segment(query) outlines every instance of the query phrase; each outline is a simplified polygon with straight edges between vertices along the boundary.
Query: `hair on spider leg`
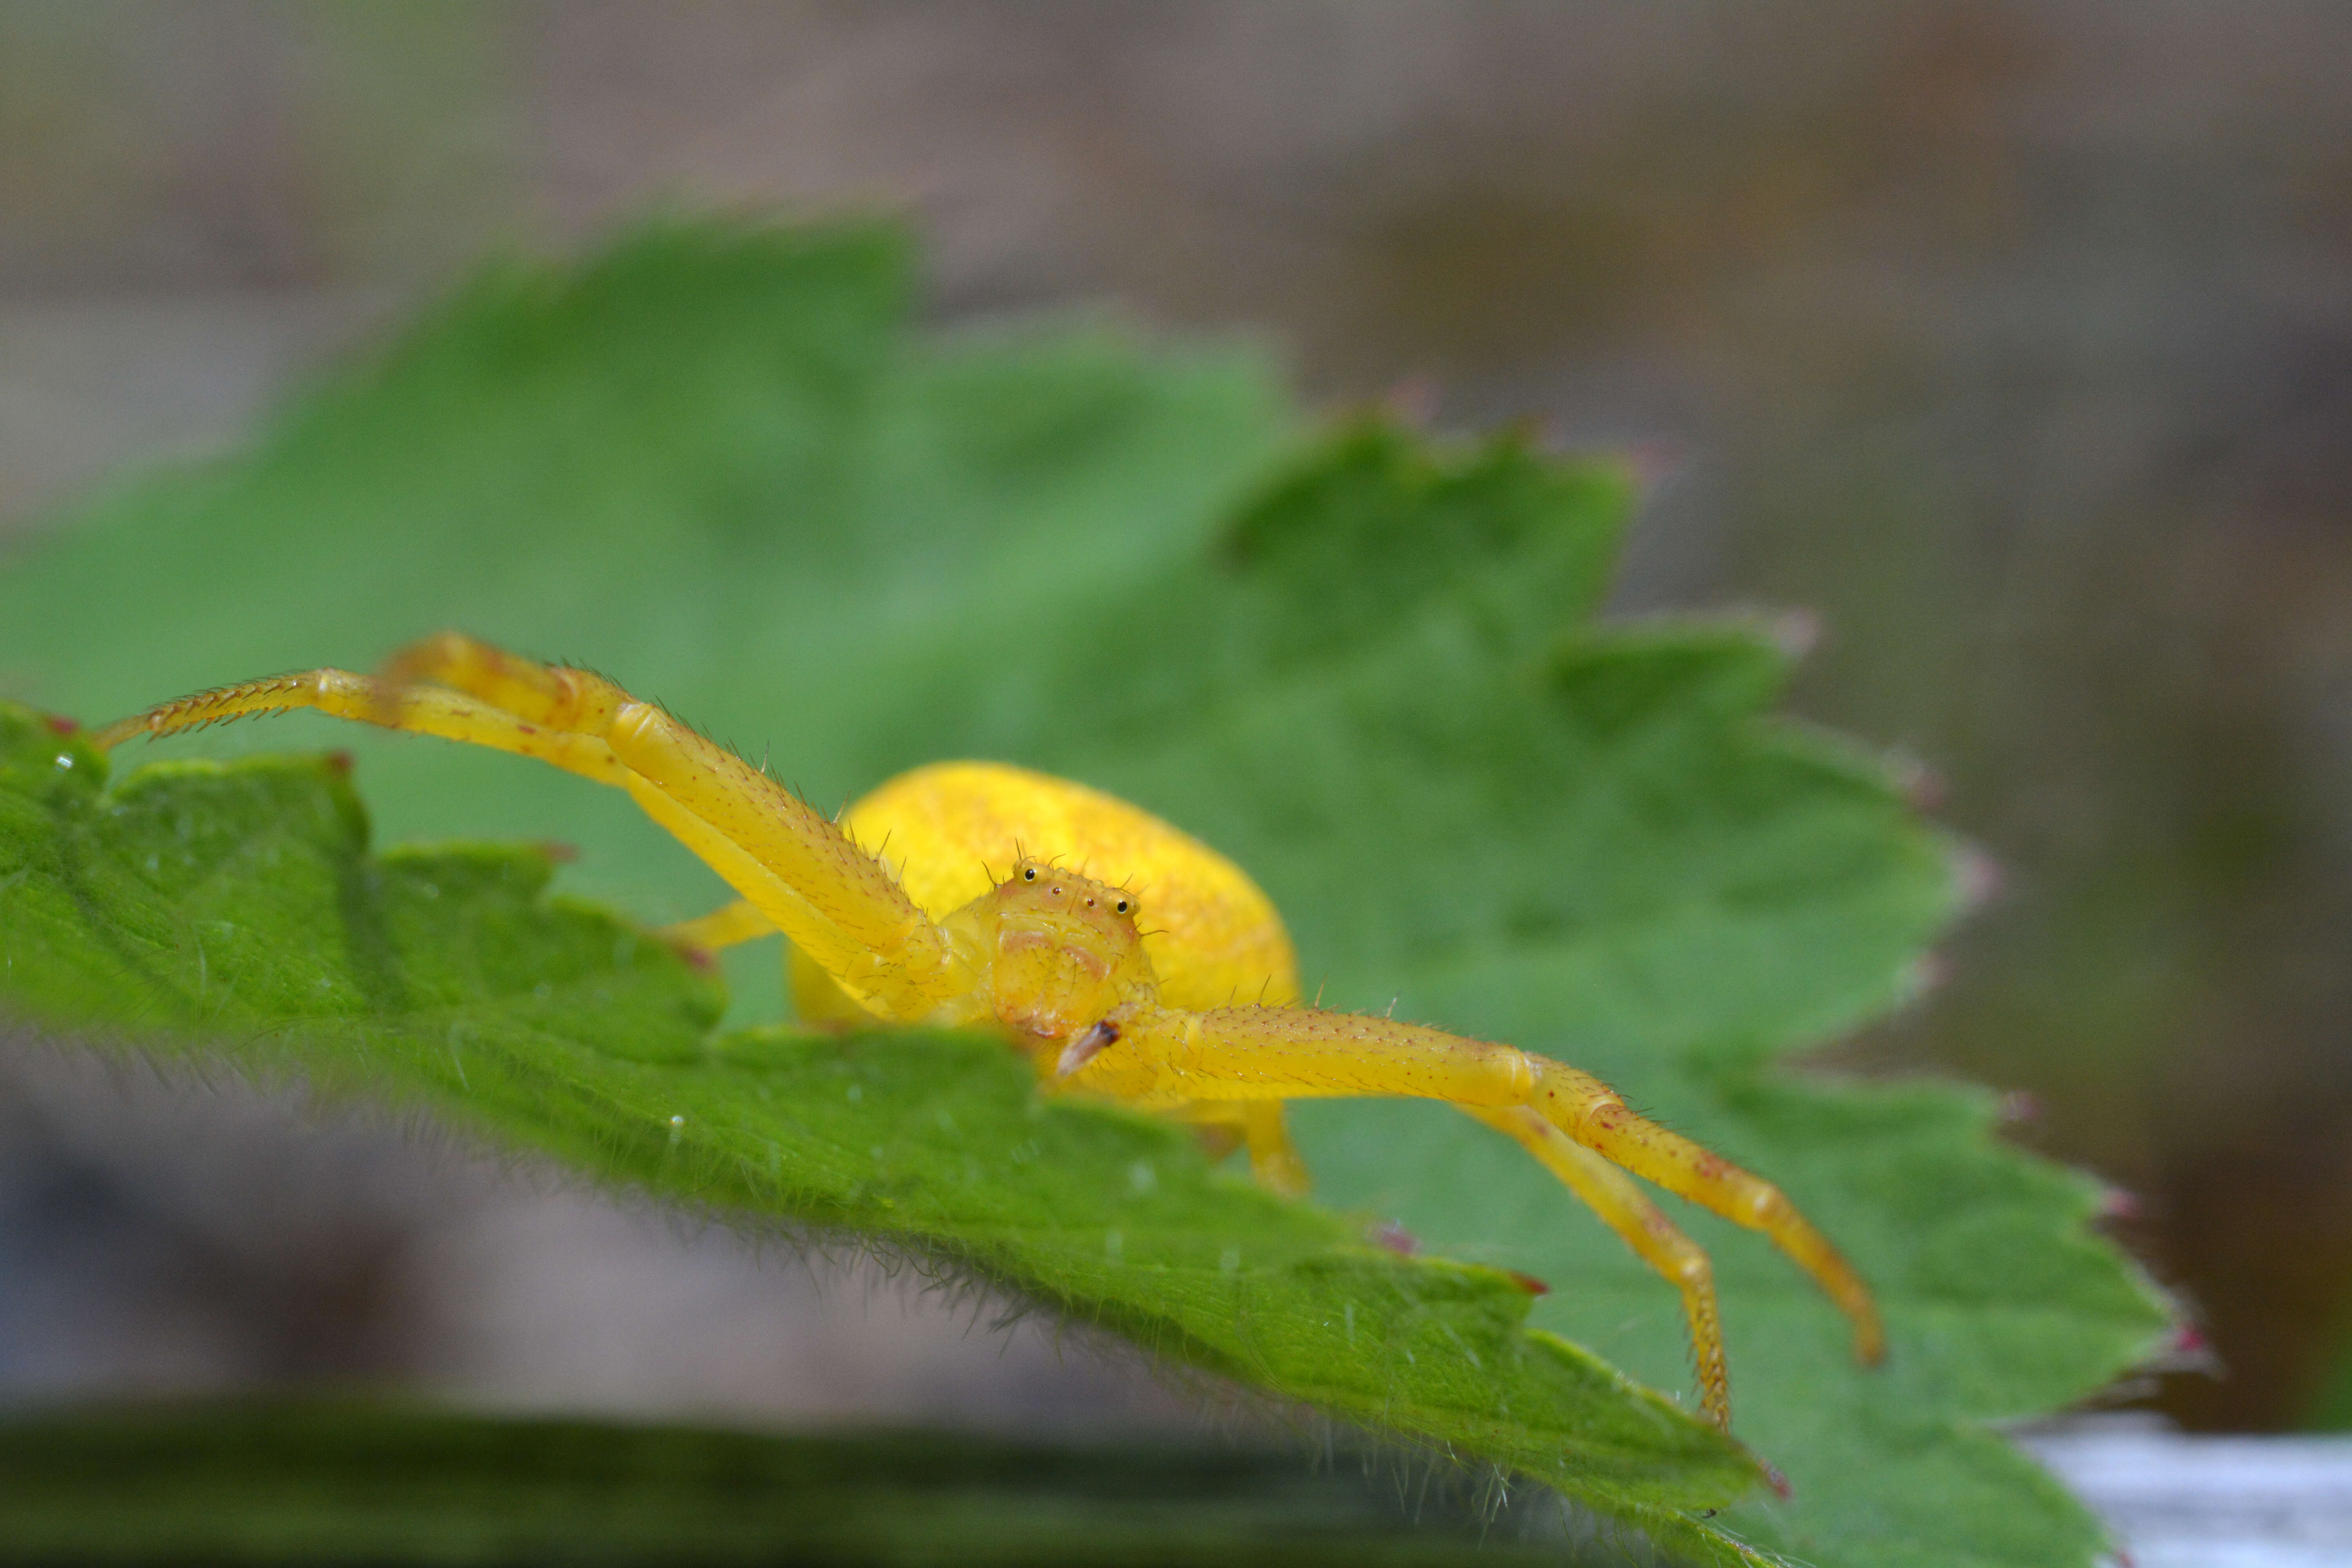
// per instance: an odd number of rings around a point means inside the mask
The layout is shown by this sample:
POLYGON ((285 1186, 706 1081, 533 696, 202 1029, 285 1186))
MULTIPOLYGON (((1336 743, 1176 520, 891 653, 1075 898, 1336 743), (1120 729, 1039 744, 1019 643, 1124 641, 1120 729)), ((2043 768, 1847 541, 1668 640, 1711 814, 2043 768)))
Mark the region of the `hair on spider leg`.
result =
MULTIPOLYGON (((904 863, 893 868, 885 858, 895 829, 886 831, 881 841, 867 852, 874 860, 881 866, 886 875, 894 885, 904 886, 904 863)), ((852 842, 856 842, 855 835, 851 835, 852 842)))
POLYGON ((1687 1137, 1687 1133, 1672 1121, 1663 1116, 1654 1113, 1647 1104, 1635 1102, 1619 1091, 1618 1097, 1628 1111, 1641 1120, 1664 1130, 1687 1137))

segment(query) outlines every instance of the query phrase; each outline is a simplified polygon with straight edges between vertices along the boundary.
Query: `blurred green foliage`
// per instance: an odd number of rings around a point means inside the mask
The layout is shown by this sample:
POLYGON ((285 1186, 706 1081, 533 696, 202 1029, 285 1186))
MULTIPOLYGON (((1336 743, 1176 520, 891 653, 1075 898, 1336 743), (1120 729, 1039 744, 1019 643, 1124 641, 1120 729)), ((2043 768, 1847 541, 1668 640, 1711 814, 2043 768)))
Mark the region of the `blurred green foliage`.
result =
MULTIPOLYGON (((1895 1347, 1885 1370, 1854 1369, 1834 1313, 1757 1238, 1693 1216, 1721 1270, 1740 1434, 1789 1471, 1794 1500, 1748 1503, 1706 1527, 1823 1563, 2086 1563, 2098 1536, 2076 1505, 1979 1425, 2077 1399, 2147 1353, 2166 1320, 2137 1278, 2087 1231, 2093 1185, 2000 1147, 1987 1098, 1942 1088, 1839 1086, 1781 1072, 1774 1060, 1899 1002, 1919 952, 1953 910, 1948 847, 1911 817, 1885 769, 1846 746, 1766 721, 1789 660, 1759 628, 1590 624, 1626 510, 1623 479, 1504 446, 1451 454, 1373 425, 1266 466, 1296 437, 1263 373, 1235 355, 1148 358, 1100 331, 920 340, 907 334, 905 258, 887 236, 666 229, 644 234, 573 273, 514 268, 488 276, 361 374, 323 390, 245 459, 125 490, 0 577, 0 659, 46 707, 99 718, 211 682, 326 661, 364 666, 406 637, 451 623, 541 655, 581 657, 748 748, 829 805, 915 762, 981 754, 1050 768, 1131 797, 1232 853, 1276 895, 1328 1005, 1381 1007, 1562 1056, 1618 1083, 1640 1106, 1785 1185, 1882 1290, 1895 1347)), ((1301 1135, 1329 1201, 1402 1220, 1440 1250, 1552 1280, 1533 1317, 1659 1384, 1682 1381, 1676 1300, 1516 1150, 1433 1106, 1370 1101, 1305 1106, 1301 1135)), ((584 844, 573 881, 652 920, 700 911, 718 886, 617 801, 572 780, 425 742, 360 743, 370 795, 392 836, 484 832, 584 844)))
POLYGON ((574 1420, 493 1418, 355 1403, 284 1405, 214 1404, 22 1416, 0 1425, 0 1534, 13 1557, 86 1563, 630 1563, 1017 1564, 1057 1568, 1145 1563, 1212 1568, 1425 1568, 1629 1561, 1615 1542, 1579 1554, 1561 1532, 1487 1513, 1474 1495, 1428 1486, 1370 1457, 1345 1453, 1318 1465, 1286 1453, 1114 1440, 1067 1448, 947 1435, 775 1436, 574 1420))

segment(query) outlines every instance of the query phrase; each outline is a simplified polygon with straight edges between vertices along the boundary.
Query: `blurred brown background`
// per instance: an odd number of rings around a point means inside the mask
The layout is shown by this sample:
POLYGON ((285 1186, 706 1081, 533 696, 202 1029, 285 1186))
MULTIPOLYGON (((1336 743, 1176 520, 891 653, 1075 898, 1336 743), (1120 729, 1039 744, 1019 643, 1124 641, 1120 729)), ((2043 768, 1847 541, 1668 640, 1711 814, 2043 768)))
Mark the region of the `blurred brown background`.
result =
MULTIPOLYGON (((1313 404, 1406 395, 1443 428, 1536 417, 1570 446, 1638 447, 1660 475, 1633 548, 1620 607, 1804 606, 1825 628, 1796 706, 1916 755, 1940 782, 1939 811, 2001 866, 2000 892, 1951 945, 1941 990, 1839 1058, 1888 1070, 1955 1069, 2032 1097, 2019 1136, 2138 1194, 2120 1233, 2200 1308, 2227 1373, 2176 1374, 2147 1394, 2192 1426, 2270 1427, 2351 1415, 2352 1066, 2352 11, 2335 4, 1658 4, 173 5, 0 4, 0 530, 23 529, 110 468, 226 444, 266 402, 496 245, 565 246, 655 205, 902 211, 929 236, 942 318, 1105 303, 1160 330, 1253 333, 1279 346, 1313 404)), ((1194 1419, 1131 1367, 840 1264, 766 1258, 385 1127, 311 1121, 229 1088, 164 1090, 23 1045, 0 1057, 0 1398, 314 1379, 391 1380, 501 1401, 823 1420, 867 1415, 1024 1424, 1194 1419)))

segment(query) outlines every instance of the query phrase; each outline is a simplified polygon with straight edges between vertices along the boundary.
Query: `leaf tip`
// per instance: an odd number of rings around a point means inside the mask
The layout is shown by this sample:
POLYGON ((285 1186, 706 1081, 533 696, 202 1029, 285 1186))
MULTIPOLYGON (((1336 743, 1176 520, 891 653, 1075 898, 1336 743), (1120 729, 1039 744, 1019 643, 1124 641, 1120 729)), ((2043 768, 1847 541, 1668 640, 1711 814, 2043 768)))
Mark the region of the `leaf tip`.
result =
POLYGON ((1942 952, 1931 951, 1918 955, 1904 970, 1900 998, 1904 1005, 1913 1004, 1943 987, 1951 979, 1953 969, 1952 961, 1942 952))
POLYGON ((1434 421, 1440 395, 1436 383, 1428 375, 1409 375, 1395 382, 1381 397, 1379 405, 1380 412, 1395 423, 1425 431, 1434 421))
POLYGON ((1801 609, 1784 612, 1772 616, 1765 623, 1764 631, 1768 639, 1790 662, 1801 661, 1819 647, 1824 634, 1823 622, 1816 612, 1801 609))
POLYGON ((1655 489, 1676 473, 1686 463, 1686 450, 1681 444, 1662 438, 1651 438, 1632 443, 1622 448, 1622 459, 1634 487, 1643 492, 1655 489))
POLYGON ((2146 1205, 2137 1194, 2121 1187, 2108 1186, 2100 1194, 2097 1212, 2100 1220, 2135 1222, 2147 1216, 2146 1205))
POLYGON ((2006 876, 2000 863, 1973 845, 1961 845, 1951 856, 1951 875, 1961 911, 1969 914, 1981 910, 1999 897, 2006 884, 2006 876))
POLYGON ((1915 812, 1930 815, 1940 811, 1948 797, 1946 781, 1938 772, 1923 761, 1907 753, 1896 752, 1888 758, 1888 774, 1893 786, 1906 805, 1915 812))

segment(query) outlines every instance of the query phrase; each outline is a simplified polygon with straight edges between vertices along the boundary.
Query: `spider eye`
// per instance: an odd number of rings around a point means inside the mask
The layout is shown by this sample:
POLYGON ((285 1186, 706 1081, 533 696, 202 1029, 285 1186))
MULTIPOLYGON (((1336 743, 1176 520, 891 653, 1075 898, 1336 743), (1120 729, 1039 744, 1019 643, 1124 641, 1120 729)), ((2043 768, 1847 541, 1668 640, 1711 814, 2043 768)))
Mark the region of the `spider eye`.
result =
POLYGON ((1117 900, 1114 906, 1116 912, 1123 915, 1130 912, 1132 906, 1131 900, 1126 898, 1117 900))
POLYGON ((1033 882, 1037 879, 1038 872, 1034 867, 1023 867, 1022 871, 1022 877, 1024 880, 1033 882))

